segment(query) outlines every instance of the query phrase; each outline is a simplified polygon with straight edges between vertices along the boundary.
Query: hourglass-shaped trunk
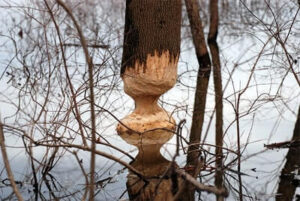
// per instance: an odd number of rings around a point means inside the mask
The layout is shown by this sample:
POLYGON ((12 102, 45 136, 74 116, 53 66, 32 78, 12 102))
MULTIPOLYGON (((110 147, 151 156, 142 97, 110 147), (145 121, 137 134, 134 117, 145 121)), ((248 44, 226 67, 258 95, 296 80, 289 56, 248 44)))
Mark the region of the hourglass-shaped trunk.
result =
POLYGON ((148 178, 146 183, 132 173, 129 173, 127 184, 130 200, 172 200, 174 188, 170 179, 166 178, 160 179, 171 163, 160 154, 160 148, 165 143, 173 136, 176 125, 174 120, 169 113, 156 104, 160 96, 174 86, 177 76, 177 66, 180 48, 181 0, 126 0, 126 6, 124 45, 121 72, 125 92, 135 100, 135 110, 129 115, 125 117, 117 127, 118 134, 127 142, 138 147, 139 152, 135 160, 131 165, 140 171, 148 178))

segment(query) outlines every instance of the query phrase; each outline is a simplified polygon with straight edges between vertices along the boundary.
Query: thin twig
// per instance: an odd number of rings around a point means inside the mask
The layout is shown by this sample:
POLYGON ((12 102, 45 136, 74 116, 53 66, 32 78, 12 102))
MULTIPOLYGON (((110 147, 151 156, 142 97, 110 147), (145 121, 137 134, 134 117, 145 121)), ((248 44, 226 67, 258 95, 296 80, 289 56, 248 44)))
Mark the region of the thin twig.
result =
POLYGON ((6 150, 5 143, 5 139, 3 129, 2 123, 0 121, 0 143, 1 149, 3 160, 7 174, 11 184, 13 191, 17 197, 17 198, 19 201, 23 201, 24 200, 21 195, 18 189, 12 172, 9 161, 6 150))
MULTIPOLYGON (((87 47, 92 48, 96 48, 107 49, 111 46, 108 45, 105 45, 91 44, 87 44, 87 47)), ((82 47, 82 45, 80 44, 66 43, 64 43, 63 46, 72 47, 72 46, 75 47, 82 47)))
POLYGON ((67 5, 60 0, 56 0, 58 4, 63 7, 63 8, 70 17, 75 26, 79 36, 80 40, 80 42, 84 51, 85 58, 88 65, 89 84, 90 96, 91 119, 91 128, 92 126, 91 133, 92 137, 91 142, 91 154, 90 175, 90 189, 89 200, 92 201, 94 200, 94 187, 95 179, 94 175, 95 171, 95 161, 96 153, 95 155, 96 145, 96 125, 94 99, 94 91, 93 70, 93 63, 88 51, 87 44, 84 36, 80 26, 79 25, 72 12, 67 5))

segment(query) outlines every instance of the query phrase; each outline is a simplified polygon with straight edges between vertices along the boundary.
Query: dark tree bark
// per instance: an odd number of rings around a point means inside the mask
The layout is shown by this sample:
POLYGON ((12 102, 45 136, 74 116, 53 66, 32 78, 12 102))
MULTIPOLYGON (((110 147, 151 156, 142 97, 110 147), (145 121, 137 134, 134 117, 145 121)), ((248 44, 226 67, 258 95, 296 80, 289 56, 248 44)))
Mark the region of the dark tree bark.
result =
MULTIPOLYGON (((208 41, 212 62, 211 62, 203 31, 201 19, 199 12, 199 6, 197 0, 185 0, 188 15, 190 23, 193 40, 199 65, 196 88, 192 124, 189 141, 189 145, 187 157, 187 168, 190 174, 196 177, 199 173, 202 165, 199 159, 200 155, 199 144, 200 143, 205 113, 207 91, 212 64, 213 64, 216 108, 216 166, 217 170, 216 172, 215 183, 218 188, 223 188, 222 156, 223 136, 223 111, 222 99, 223 95, 222 88, 222 83, 220 65, 219 51, 217 42, 218 24, 218 0, 212 0, 210 4, 210 26, 209 30, 208 41)), ((187 184, 186 189, 183 193, 182 200, 194 201, 195 190, 191 185, 187 184)), ((224 200, 223 196, 217 196, 217 200, 224 200)))
MULTIPOLYGON (((278 188, 276 197, 276 201, 292 201, 295 193, 296 188, 300 185, 300 181, 294 178, 295 174, 296 173, 298 169, 298 176, 300 173, 299 174, 300 162, 300 147, 298 146, 291 146, 287 154, 286 159, 286 163, 282 171, 280 176, 280 180, 278 188)), ((299 106, 298 113, 298 114, 295 126, 293 133, 293 136, 291 141, 299 141, 300 139, 300 108, 299 106)))
POLYGON ((122 60, 121 75, 124 73, 126 68, 134 67, 135 63, 138 62, 141 64, 145 63, 148 55, 154 55, 156 52, 159 55, 166 51, 171 55, 170 59, 175 59, 179 56, 180 48, 180 39, 181 17, 181 0, 126 0, 125 26, 123 54, 122 60))
POLYGON ((198 163, 199 155, 199 151, 198 151, 201 135, 204 117, 207 91, 209 80, 211 68, 211 63, 208 51, 206 46, 205 39, 203 31, 201 19, 199 13, 199 6, 196 0, 185 0, 186 5, 189 19, 190 23, 193 41, 195 47, 197 59, 198 59, 199 67, 197 78, 196 90, 195 95, 192 123, 189 141, 190 145, 188 149, 187 160, 187 165, 190 166, 196 167, 198 163))
MULTIPOLYGON (((216 128, 215 140, 216 148, 215 152, 216 156, 216 166, 215 183, 216 187, 221 188, 223 187, 223 154, 222 150, 223 144, 223 101, 222 103, 223 95, 222 85, 221 66, 219 54, 219 50, 217 40, 219 16, 218 7, 218 0, 210 0, 210 26, 208 38, 208 42, 212 60, 213 66, 213 75, 214 83, 216 111, 216 123, 215 130, 216 128)), ((224 200, 224 197, 220 196, 217 196, 217 200, 220 201, 224 200)))
MULTIPOLYGON (((199 14, 199 6, 197 0, 185 0, 188 16, 190 24, 193 42, 195 49, 197 58, 199 65, 194 103, 194 108, 193 112, 192 123, 189 140, 189 144, 187 156, 187 163, 186 165, 189 173, 195 177, 199 174, 201 166, 199 159, 200 154, 199 147, 204 118, 206 102, 207 91, 211 69, 211 63, 205 40, 202 24, 201 18, 199 14)), ((182 196, 182 200, 193 201, 195 200, 195 190, 192 185, 187 183, 186 188, 183 192, 182 196)))

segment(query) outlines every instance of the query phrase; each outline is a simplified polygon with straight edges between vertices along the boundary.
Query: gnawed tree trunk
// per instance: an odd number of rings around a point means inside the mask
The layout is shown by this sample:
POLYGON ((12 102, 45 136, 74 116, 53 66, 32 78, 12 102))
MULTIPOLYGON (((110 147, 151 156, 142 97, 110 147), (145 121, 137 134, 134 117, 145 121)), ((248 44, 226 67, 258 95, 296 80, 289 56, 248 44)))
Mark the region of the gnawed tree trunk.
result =
POLYGON ((131 165, 144 174, 143 179, 130 172, 128 176, 127 186, 130 200, 173 200, 173 195, 178 189, 177 182, 177 176, 175 179, 166 174, 172 163, 164 158, 160 153, 161 146, 169 140, 173 135, 176 127, 175 122, 171 115, 157 105, 157 101, 161 95, 174 86, 177 76, 177 66, 180 49, 181 0, 126 0, 126 8, 124 42, 121 75, 124 82, 124 89, 126 93, 134 99, 136 107, 133 113, 124 118, 117 128, 118 133, 125 141, 138 147, 139 152, 135 160, 131 165))
MULTIPOLYGON (((284 168, 283 168, 280 176, 280 180, 278 188, 276 197, 276 201, 292 201, 295 193, 296 188, 300 185, 300 181, 295 179, 295 175, 300 175, 300 146, 290 146, 286 158, 286 162, 284 168)), ((293 133, 293 136, 291 142, 296 141, 300 141, 300 106, 299 106, 297 119, 293 133)))

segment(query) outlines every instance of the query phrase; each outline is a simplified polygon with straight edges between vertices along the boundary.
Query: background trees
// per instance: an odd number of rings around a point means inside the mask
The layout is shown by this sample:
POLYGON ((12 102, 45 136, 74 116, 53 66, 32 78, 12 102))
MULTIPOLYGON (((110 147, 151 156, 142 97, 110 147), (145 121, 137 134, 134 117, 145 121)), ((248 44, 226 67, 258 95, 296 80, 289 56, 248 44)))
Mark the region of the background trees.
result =
MULTIPOLYGON (((79 36, 74 23, 64 9, 54 1, 32 1, 25 4, 1 2, 2 19, 1 38, 1 96, 1 119, 9 161, 14 174, 16 185, 25 200, 76 199, 88 198, 90 179, 95 178, 95 195, 97 199, 112 200, 124 197, 126 168, 132 168, 129 163, 136 152, 134 147, 126 146, 117 136, 114 129, 117 122, 131 110, 130 99, 123 94, 119 74, 121 59, 125 4, 119 1, 74 1, 66 3, 83 31, 90 56, 94 65, 93 80, 96 134, 92 140, 91 118, 88 70, 79 36), (96 155, 95 176, 91 177, 90 164, 91 141, 96 143, 96 155)), ((274 199, 278 177, 281 171, 285 152, 278 152, 263 148, 264 144, 291 140, 299 103, 299 6, 297 1, 219 1, 219 13, 218 42, 222 77, 224 113, 223 118, 223 158, 224 184, 230 192, 229 200, 238 199, 274 199)), ((197 59, 194 55, 191 29, 186 10, 183 11, 182 42, 178 81, 176 87, 159 100, 160 105, 173 113, 178 123, 185 118, 187 123, 182 128, 180 145, 181 157, 177 157, 177 163, 188 172, 194 169, 186 166, 186 157, 190 137, 193 112, 194 98, 198 68, 197 59)), ((207 90, 207 104, 198 117, 204 117, 201 136, 197 142, 201 151, 201 182, 205 184, 214 184, 215 162, 215 99, 213 83, 211 78, 207 90)), ((202 22, 203 38, 209 38, 210 10, 208 1, 197 1, 202 22)), ((1 171, 1 200, 9 200, 16 196, 12 191, 6 171, 1 171)), ((168 157, 172 158, 176 140, 174 139, 161 151, 168 157)), ((200 191, 195 196, 207 200, 215 197, 200 191)), ((214 52, 207 50, 211 57, 214 52)))

